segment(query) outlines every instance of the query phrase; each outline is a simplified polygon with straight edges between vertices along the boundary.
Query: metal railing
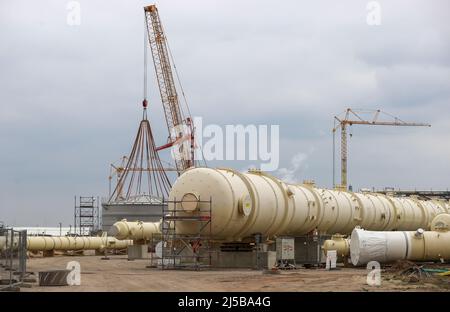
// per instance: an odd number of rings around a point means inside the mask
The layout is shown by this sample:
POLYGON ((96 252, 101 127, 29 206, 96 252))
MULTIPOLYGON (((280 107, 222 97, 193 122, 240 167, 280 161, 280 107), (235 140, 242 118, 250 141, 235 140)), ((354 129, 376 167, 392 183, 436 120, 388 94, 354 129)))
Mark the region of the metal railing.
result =
POLYGON ((13 290, 22 284, 26 274, 27 244, 27 231, 17 231, 10 228, 6 228, 0 227, 0 290, 13 290))

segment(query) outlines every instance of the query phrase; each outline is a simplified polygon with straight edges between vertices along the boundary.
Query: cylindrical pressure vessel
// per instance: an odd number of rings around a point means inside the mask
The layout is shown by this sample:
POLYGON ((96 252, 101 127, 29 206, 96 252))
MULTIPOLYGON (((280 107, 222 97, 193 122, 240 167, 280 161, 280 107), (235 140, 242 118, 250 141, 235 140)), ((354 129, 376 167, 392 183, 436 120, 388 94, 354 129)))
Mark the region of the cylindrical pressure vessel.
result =
POLYGON ((109 235, 113 236, 118 239, 129 239, 137 241, 142 240, 146 241, 151 239, 152 235, 160 233, 160 222, 144 222, 138 221, 134 222, 130 222, 125 219, 113 224, 109 231, 109 235))
POLYGON ((450 214, 446 213, 442 213, 437 215, 436 215, 434 219, 432 220, 431 225, 431 230, 434 231, 449 231, 450 229, 450 214))
POLYGON ((382 263, 405 259, 416 261, 427 261, 450 260, 450 231, 438 227, 444 222, 441 220, 449 220, 450 216, 438 215, 432 222, 432 228, 437 229, 433 231, 425 231, 421 229, 414 231, 378 232, 374 231, 367 231, 360 229, 354 229, 351 236, 350 249, 351 260, 354 265, 362 265, 372 261, 377 261, 382 263))
MULTIPOLYGON (((186 171, 176 180, 169 195, 169 210, 177 209, 177 216, 192 216, 204 214, 211 210, 211 235, 216 239, 231 241, 246 238, 258 233, 271 237, 282 235, 304 235, 316 229, 323 233, 335 233, 350 234, 353 228, 360 226, 370 230, 414 230, 420 227, 429 229, 431 219, 437 214, 448 211, 448 202, 434 200, 420 200, 413 198, 397 198, 376 193, 355 193, 346 191, 321 189, 309 184, 289 184, 260 171, 251 171, 243 173, 230 169, 194 168, 186 171)), ((198 222, 183 220, 176 223, 176 232, 183 234, 194 234, 198 232, 198 222)))
POLYGON ((345 235, 335 234, 329 240, 325 240, 323 245, 322 248, 326 256, 327 251, 332 250, 336 250, 337 256, 339 261, 341 261, 346 258, 350 257, 350 239, 346 238, 345 239, 345 235))

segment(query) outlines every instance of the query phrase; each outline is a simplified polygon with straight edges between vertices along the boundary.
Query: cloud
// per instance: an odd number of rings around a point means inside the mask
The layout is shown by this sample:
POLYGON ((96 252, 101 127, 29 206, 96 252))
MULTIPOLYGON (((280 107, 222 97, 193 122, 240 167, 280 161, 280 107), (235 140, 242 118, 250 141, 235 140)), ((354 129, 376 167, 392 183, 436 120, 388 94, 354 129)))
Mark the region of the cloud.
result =
POLYGON ((300 181, 300 174, 302 173, 302 169, 303 169, 308 166, 307 165, 306 160, 308 159, 308 155, 300 152, 293 156, 290 162, 290 167, 288 168, 280 168, 277 170, 277 174, 280 179, 285 182, 290 183, 299 183, 300 181))
MULTIPOLYGON (((203 117, 206 124, 280 124, 280 175, 297 182, 302 178, 314 179, 320 186, 332 186, 332 117, 348 107, 381 109, 405 120, 431 122, 431 129, 354 127, 354 135, 349 144, 349 178, 354 187, 380 186, 449 188, 450 152, 446 144, 449 140, 450 92, 450 4, 447 0, 425 1, 381 0, 382 18, 380 26, 367 26, 366 21, 366 1, 352 0, 344 2, 287 0, 276 4, 267 0, 236 1, 167 0, 157 4, 193 115, 203 117)), ((109 163, 129 152, 141 117, 143 62, 143 7, 148 0, 110 1, 106 11, 103 0, 81 1, 81 26, 67 26, 66 1, 40 1, 10 0, 0 2, 0 146, 0 220, 19 225, 67 225, 73 223, 73 195, 107 195, 109 163)), ((149 57, 149 116, 157 143, 165 143, 167 135, 159 93, 149 57)), ((247 161, 210 162, 210 166, 243 168, 247 161)))

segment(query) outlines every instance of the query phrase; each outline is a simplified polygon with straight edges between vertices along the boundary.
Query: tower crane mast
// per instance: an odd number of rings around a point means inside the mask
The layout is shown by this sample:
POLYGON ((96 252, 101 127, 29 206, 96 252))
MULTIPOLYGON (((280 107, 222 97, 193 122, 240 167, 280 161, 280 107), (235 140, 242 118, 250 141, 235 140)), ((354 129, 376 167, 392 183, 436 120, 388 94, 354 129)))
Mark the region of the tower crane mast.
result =
MULTIPOLYGON (((333 146, 334 144, 334 135, 339 128, 341 132, 341 183, 338 188, 346 190, 348 186, 347 175, 348 155, 347 130, 347 126, 356 125, 369 125, 392 126, 422 126, 431 127, 431 125, 426 123, 406 122, 398 118, 380 110, 357 110, 349 108, 345 111, 343 119, 335 116, 335 126, 333 129, 333 146), (391 120, 380 120, 380 115, 388 116, 391 120), (361 114, 368 114, 372 116, 372 118, 363 118, 361 114)), ((337 187, 334 180, 334 154, 333 156, 333 181, 334 187, 337 187)))

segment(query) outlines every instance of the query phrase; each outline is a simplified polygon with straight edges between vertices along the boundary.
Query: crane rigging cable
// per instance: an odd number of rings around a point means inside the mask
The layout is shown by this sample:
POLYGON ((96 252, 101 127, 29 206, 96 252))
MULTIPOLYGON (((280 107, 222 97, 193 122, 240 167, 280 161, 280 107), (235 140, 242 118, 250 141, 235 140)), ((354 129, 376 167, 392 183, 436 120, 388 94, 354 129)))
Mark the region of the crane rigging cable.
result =
MULTIPOLYGON (((168 39, 166 38, 167 45, 170 58, 172 64, 174 69, 178 84, 179 84, 183 99, 187 112, 188 117, 192 117, 185 93, 184 90, 183 86, 181 82, 179 73, 178 72, 170 46, 168 39)), ((184 116, 184 114, 183 107, 181 106, 180 107, 184 116)), ((161 29, 162 27, 164 34, 165 32, 163 25, 161 25, 161 29)))
MULTIPOLYGON (((180 76, 172 53, 168 39, 166 38, 167 45, 170 58, 174 68, 176 78, 182 94, 183 99, 187 112, 187 116, 192 119, 192 115, 188 103, 183 86, 181 82, 180 76)), ((207 167, 207 165, 206 161, 204 157, 203 150, 200 146, 199 148, 201 154, 202 166, 207 167)), ((181 105, 182 114, 185 115, 183 109, 181 105)), ((165 31, 163 25, 161 25, 162 28, 165 34, 165 31)), ((195 128, 193 128, 194 133, 195 132, 195 128)), ((197 148, 197 146, 194 147, 197 148)))
POLYGON ((143 117, 146 118, 147 98, 147 89, 148 83, 147 85, 148 77, 148 62, 147 41, 147 37, 146 24, 146 20, 144 17, 144 74, 143 81, 143 106, 144 108, 143 113, 143 117))

